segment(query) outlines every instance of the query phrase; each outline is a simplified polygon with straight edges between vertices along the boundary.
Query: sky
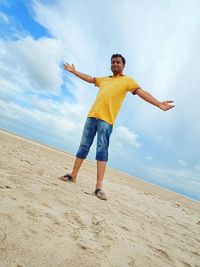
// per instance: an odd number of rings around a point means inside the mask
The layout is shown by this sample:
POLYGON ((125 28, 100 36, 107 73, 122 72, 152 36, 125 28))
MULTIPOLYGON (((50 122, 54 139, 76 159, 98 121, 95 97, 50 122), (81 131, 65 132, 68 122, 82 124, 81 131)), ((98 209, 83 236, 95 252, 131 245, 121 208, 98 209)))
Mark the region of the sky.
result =
MULTIPOLYGON (((0 0, 0 127, 4 129, 75 155, 79 145, 83 127, 89 110, 99 90, 94 85, 85 82, 63 69, 63 63, 67 62, 75 64, 76 69, 93 77, 99 77, 111 75, 110 60, 112 54, 121 53, 126 59, 125 74, 135 79, 140 86, 161 101, 174 100, 175 106, 172 110, 165 112, 146 102, 136 95, 128 93, 119 113, 111 137, 108 166, 154 184, 196 200, 200 200, 200 125, 199 121, 200 109, 199 101, 200 97, 199 87, 200 81, 200 55, 199 51, 200 43, 200 0, 170 0, 166 1, 158 0, 84 0, 68 1, 58 0, 40 1, 0 0)), ((95 140, 87 159, 95 161, 95 140)))

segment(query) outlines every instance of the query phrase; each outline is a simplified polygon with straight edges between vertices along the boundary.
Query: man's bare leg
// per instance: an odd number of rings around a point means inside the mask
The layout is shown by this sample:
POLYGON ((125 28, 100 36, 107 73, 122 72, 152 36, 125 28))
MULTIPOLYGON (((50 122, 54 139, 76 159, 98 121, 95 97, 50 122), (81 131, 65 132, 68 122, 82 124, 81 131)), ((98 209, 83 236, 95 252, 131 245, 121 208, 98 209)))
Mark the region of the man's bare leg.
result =
POLYGON ((83 159, 76 157, 73 168, 73 172, 72 170, 71 174, 66 174, 60 177, 57 178, 59 179, 66 182, 67 181, 69 181, 76 182, 76 178, 80 168, 84 160, 85 159, 83 159))
POLYGON ((72 178, 73 176, 73 181, 76 181, 76 178, 80 168, 84 160, 85 159, 78 158, 76 157, 74 164, 72 173, 70 174, 72 178))
POLYGON ((103 180, 105 172, 106 166, 106 161, 97 161, 97 176, 96 189, 101 189, 102 187, 103 180))

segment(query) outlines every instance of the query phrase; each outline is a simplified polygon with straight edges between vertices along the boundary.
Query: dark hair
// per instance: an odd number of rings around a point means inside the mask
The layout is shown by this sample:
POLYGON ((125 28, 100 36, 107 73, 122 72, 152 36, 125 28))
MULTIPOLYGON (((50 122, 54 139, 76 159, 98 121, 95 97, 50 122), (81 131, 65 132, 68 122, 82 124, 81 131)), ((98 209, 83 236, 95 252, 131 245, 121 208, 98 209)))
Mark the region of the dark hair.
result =
POLYGON ((121 58, 124 65, 126 64, 126 61, 124 57, 120 54, 113 54, 111 58, 111 62, 113 58, 120 57, 121 58))

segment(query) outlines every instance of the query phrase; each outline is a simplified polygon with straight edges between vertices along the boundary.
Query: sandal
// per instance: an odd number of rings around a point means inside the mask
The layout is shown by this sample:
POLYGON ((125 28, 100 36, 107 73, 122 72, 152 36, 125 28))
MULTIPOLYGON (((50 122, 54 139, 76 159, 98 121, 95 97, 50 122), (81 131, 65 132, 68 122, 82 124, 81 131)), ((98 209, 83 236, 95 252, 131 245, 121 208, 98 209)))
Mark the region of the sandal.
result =
POLYGON ((68 174, 64 175, 60 177, 57 178, 62 181, 66 182, 70 181, 68 182, 74 182, 75 183, 76 182, 71 175, 68 174))
POLYGON ((107 200, 107 198, 103 190, 101 189, 97 189, 95 190, 95 194, 99 199, 103 200, 107 200))

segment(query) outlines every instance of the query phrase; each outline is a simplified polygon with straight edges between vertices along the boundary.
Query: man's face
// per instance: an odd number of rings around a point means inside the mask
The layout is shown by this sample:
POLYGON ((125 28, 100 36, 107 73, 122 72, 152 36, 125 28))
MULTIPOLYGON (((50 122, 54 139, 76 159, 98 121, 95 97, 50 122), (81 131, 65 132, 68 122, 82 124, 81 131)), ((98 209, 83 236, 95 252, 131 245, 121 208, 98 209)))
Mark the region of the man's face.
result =
POLYGON ((112 57, 111 64, 111 69, 114 75, 115 74, 121 74, 124 68, 124 63, 123 65, 122 58, 120 57, 114 57, 113 59, 112 57))

